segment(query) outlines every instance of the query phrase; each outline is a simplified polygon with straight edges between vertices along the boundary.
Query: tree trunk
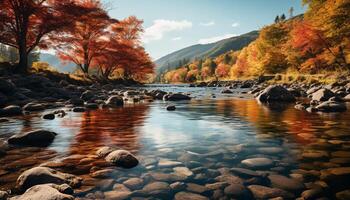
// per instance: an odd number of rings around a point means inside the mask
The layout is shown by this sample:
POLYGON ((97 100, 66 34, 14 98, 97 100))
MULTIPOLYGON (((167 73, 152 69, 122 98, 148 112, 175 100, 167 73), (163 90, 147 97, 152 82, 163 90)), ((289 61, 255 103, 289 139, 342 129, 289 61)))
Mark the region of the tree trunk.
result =
POLYGON ((18 51, 19 57, 19 62, 15 69, 15 72, 18 73, 27 73, 28 67, 28 56, 26 47, 26 43, 25 39, 21 39, 19 42, 19 47, 18 51))

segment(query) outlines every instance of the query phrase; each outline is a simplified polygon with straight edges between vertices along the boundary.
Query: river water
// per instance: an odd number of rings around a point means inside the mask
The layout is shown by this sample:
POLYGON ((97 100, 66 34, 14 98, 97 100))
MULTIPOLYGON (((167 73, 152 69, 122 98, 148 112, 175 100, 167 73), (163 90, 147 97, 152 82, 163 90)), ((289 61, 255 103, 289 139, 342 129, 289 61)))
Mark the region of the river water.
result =
MULTIPOLYGON (((321 181, 320 173, 326 168, 350 167, 350 112, 331 114, 308 113, 294 109, 294 105, 262 105, 248 95, 239 93, 221 96, 219 88, 189 88, 184 85, 175 87, 151 86, 167 91, 178 91, 189 93, 195 98, 191 101, 171 102, 177 107, 176 111, 170 112, 165 109, 168 102, 156 101, 148 103, 126 104, 123 108, 93 110, 82 113, 67 112, 66 117, 53 120, 44 120, 40 118, 42 112, 20 117, 11 118, 9 122, 0 123, 0 137, 3 141, 15 133, 39 129, 51 130, 58 134, 53 143, 46 148, 20 147, 11 147, 5 156, 0 158, 0 190, 14 189, 17 177, 25 170, 40 165, 49 166, 61 171, 77 175, 84 179, 83 186, 75 190, 76 196, 95 198, 107 198, 113 194, 113 186, 134 177, 141 178, 141 183, 133 188, 129 188, 130 192, 141 189, 146 185, 156 181, 171 184, 175 182, 183 182, 188 186, 177 190, 197 193, 212 199, 220 193, 225 198, 224 187, 214 189, 202 188, 207 184, 227 181, 227 174, 238 178, 248 187, 247 178, 227 171, 231 168, 249 168, 261 174, 278 174, 296 179, 308 186, 321 181), (131 151, 140 159, 140 166, 128 170, 107 166, 95 155, 96 149, 105 146, 113 146, 131 151), (251 158, 268 158, 272 163, 260 166, 248 166, 241 161, 251 158), (177 174, 175 167, 187 167, 191 172, 183 178, 162 175, 177 174), (106 168, 115 170, 115 172, 101 177, 92 177, 92 173, 106 168)), ((326 196, 333 198, 336 193, 348 188, 342 182, 340 187, 328 184, 326 196)), ((172 190, 168 192, 150 192, 150 196, 171 200, 176 192, 172 190)), ((256 183, 271 187, 271 183, 256 183)), ((301 191, 293 193, 297 198, 301 191)))

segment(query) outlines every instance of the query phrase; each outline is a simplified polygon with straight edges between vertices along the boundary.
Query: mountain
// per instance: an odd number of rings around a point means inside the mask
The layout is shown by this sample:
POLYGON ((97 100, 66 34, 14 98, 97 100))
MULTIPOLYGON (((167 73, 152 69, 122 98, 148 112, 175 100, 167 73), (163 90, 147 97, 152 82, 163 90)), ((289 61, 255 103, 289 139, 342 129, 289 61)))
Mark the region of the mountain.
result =
POLYGON ((47 62, 48 64, 56 69, 60 72, 72 72, 76 69, 76 65, 73 63, 71 63, 63 64, 59 58, 52 54, 44 53, 40 53, 40 61, 43 62, 47 62))
POLYGON ((228 51, 233 50, 239 50, 243 48, 253 41, 258 37, 259 33, 258 31, 253 31, 239 36, 233 37, 219 41, 214 43, 206 44, 199 44, 188 47, 177 51, 167 55, 155 61, 157 68, 157 73, 159 74, 169 70, 170 69, 176 69, 183 60, 190 61, 197 59, 202 59, 208 57, 215 57, 220 55, 228 51))

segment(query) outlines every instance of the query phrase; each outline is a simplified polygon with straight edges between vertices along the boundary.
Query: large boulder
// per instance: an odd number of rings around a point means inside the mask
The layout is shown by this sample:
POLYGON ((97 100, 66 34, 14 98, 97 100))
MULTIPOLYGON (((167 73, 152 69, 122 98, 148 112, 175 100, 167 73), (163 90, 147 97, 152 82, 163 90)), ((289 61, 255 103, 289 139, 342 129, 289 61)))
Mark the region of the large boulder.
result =
POLYGON ((326 101, 328 100, 335 95, 331 90, 327 89, 320 89, 318 90, 312 94, 312 100, 317 101, 326 101))
POLYGON ((327 102, 324 102, 320 104, 315 107, 318 111, 325 112, 342 112, 347 110, 346 104, 341 102, 329 101, 325 101, 327 102))
POLYGON ((33 131, 17 134, 9 138, 8 141, 9 144, 20 145, 39 146, 47 146, 52 143, 52 142, 57 134, 53 132, 42 130, 35 130, 37 131, 33 131))
POLYGON ((0 79, 0 92, 4 93, 5 94, 11 94, 15 92, 16 87, 11 81, 3 79, 0 79))
POLYGON ((106 161, 116 165, 116 166, 124 168, 132 168, 138 165, 139 161, 138 160, 134 155, 129 152, 125 150, 115 150, 108 154, 105 159, 106 161))
POLYGON ((187 100, 191 100, 191 97, 188 96, 184 94, 178 93, 174 93, 176 94, 168 94, 163 96, 163 100, 168 101, 176 101, 187 100))
POLYGON ((123 106, 124 104, 123 98, 119 96, 115 95, 114 95, 110 97, 109 97, 107 101, 104 103, 108 106, 114 107, 119 106, 123 106))
POLYGON ((16 184, 16 186, 19 190, 24 191, 33 186, 37 185, 50 183, 57 184, 67 184, 73 188, 79 187, 81 185, 82 179, 76 176, 69 174, 60 172, 50 168, 46 167, 35 167, 30 169, 23 172, 18 178, 16 184))
POLYGON ((16 196, 10 199, 11 200, 73 200, 74 198, 73 196, 62 193, 55 187, 50 184, 46 184, 42 185, 37 185, 30 188, 23 194, 19 196, 16 196))
POLYGON ((293 102, 295 101, 295 97, 292 94, 292 93, 282 86, 278 85, 272 85, 268 87, 256 98, 261 102, 293 102))
POLYGON ((21 115, 22 113, 22 108, 18 106, 12 105, 10 106, 8 106, 2 109, 0 109, 0 116, 8 116, 21 115))

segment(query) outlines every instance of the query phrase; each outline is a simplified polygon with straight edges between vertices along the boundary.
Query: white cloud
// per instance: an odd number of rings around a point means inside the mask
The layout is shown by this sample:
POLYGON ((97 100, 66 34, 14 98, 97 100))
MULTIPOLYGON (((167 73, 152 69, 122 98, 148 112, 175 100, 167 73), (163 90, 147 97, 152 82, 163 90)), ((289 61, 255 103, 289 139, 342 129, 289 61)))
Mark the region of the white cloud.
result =
POLYGON ((215 22, 214 21, 211 21, 207 22, 202 22, 201 21, 200 26, 211 26, 215 25, 215 22))
POLYGON ((237 27, 241 25, 237 22, 234 22, 232 25, 232 27, 237 27))
POLYGON ((200 44, 208 44, 212 43, 225 39, 230 38, 238 35, 236 34, 226 34, 224 35, 218 36, 207 38, 200 39, 198 42, 200 44))
POLYGON ((172 41, 177 41, 182 39, 182 37, 176 37, 172 38, 172 41))
POLYGON ((161 40, 166 32, 179 31, 187 28, 191 28, 192 26, 192 22, 186 20, 178 21, 172 20, 156 19, 158 20, 154 20, 153 25, 145 29, 145 31, 142 37, 142 41, 145 43, 149 43, 151 41, 157 40, 161 40))

